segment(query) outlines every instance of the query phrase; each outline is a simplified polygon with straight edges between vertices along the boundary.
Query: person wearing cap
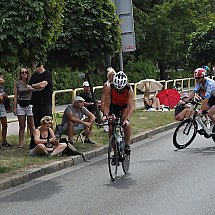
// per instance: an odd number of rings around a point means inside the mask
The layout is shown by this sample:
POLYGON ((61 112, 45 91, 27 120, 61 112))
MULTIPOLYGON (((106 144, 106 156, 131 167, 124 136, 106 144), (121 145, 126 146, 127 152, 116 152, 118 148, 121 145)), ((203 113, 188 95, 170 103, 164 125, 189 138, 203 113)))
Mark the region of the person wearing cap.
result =
POLYGON ((40 126, 36 129, 34 131, 31 137, 30 146, 30 150, 29 154, 32 156, 44 156, 46 155, 51 157, 60 154, 67 146, 67 144, 62 142, 60 143, 58 139, 55 136, 54 132, 51 127, 53 122, 51 117, 49 116, 44 116, 41 120, 41 126, 40 126))
POLYGON ((85 101, 82 97, 78 96, 77 95, 74 99, 74 103, 72 105, 68 105, 64 112, 62 120, 62 130, 63 134, 68 135, 69 143, 74 144, 73 138, 75 134, 81 132, 81 131, 85 131, 85 138, 84 142, 87 143, 91 144, 95 144, 95 142, 94 142, 89 138, 92 130, 92 126, 94 121, 95 121, 95 116, 85 107, 84 106, 84 101, 85 101))
POLYGON ((37 90, 32 92, 31 101, 32 106, 33 104, 32 110, 34 119, 34 123, 36 128, 41 125, 40 124, 40 120, 45 116, 52 116, 52 94, 53 90, 52 79, 52 75, 49 71, 45 70, 44 65, 40 63, 35 63, 33 66, 34 70, 35 68, 35 72, 31 77, 29 83, 29 85, 35 89, 37 90))
POLYGON ((181 95, 180 100, 175 109, 175 118, 177 121, 181 121, 185 119, 186 118, 190 118, 193 113, 194 113, 193 110, 192 111, 188 105, 186 105, 185 101, 187 100, 189 96, 187 92, 183 92, 181 95))
POLYGON ((209 108, 208 104, 209 100, 209 99, 212 95, 215 90, 215 81, 206 77, 206 70, 203 68, 197 68, 194 72, 194 77, 196 81, 196 85, 193 91, 189 96, 188 99, 189 100, 193 99, 196 95, 197 94, 203 100, 202 103, 201 110, 208 110, 209 108))
POLYGON ((91 113, 95 114, 94 105, 94 101, 91 94, 89 82, 88 81, 84 81, 83 84, 83 91, 80 95, 80 97, 82 97, 85 101, 84 100, 84 105, 91 113))

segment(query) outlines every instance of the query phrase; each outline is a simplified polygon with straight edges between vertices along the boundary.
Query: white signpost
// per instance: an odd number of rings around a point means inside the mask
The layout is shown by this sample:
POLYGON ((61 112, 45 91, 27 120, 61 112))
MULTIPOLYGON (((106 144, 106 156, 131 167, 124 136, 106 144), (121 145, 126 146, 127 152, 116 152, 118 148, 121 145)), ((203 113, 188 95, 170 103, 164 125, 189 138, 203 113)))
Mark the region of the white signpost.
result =
POLYGON ((120 18, 120 22, 122 41, 122 45, 121 50, 119 54, 120 58, 120 70, 124 71, 123 70, 123 63, 122 52, 129 52, 134 51, 136 50, 135 39, 134 24, 133 15, 132 0, 112 0, 112 1, 116 6, 116 13, 119 17, 120 18))

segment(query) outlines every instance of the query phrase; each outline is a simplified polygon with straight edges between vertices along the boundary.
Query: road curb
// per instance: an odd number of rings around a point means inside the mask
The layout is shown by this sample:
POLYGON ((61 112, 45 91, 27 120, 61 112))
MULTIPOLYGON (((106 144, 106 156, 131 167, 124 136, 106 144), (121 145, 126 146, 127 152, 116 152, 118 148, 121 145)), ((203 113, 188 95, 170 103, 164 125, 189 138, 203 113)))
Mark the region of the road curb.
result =
MULTIPOLYGON (((43 166, 31 169, 25 172, 20 174, 4 180, 0 182, 0 191, 8 189, 27 182, 45 175, 48 174, 76 165, 84 162, 82 156, 78 155, 79 156, 68 157, 60 161, 56 161, 52 163, 44 165, 43 166)), ((136 135, 131 139, 131 143, 135 143, 153 136, 157 134, 171 129, 176 127, 179 123, 180 122, 176 122, 174 123, 168 124, 168 125, 156 128, 149 131, 144 132, 141 134, 136 135)), ((96 157, 100 156, 106 153, 108 148, 109 147, 105 146, 99 148, 95 150, 84 153, 86 159, 89 160, 96 157)))

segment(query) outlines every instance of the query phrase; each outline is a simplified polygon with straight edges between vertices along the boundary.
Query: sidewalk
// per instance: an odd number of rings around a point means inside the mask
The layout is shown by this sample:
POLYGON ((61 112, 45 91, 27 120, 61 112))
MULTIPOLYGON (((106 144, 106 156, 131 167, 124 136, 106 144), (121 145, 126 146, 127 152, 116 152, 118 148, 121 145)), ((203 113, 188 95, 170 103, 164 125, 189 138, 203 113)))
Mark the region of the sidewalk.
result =
MULTIPOLYGON (((8 128, 7 135, 9 136, 14 135, 18 135, 19 129, 17 118, 13 113, 7 113, 7 119, 9 123, 8 124, 8 128)), ((136 109, 143 108, 143 101, 142 96, 144 95, 138 95, 136 99, 136 109)), ((60 106, 56 106, 55 108, 56 112, 63 111, 64 111, 67 106, 68 105, 62 105, 60 106)))
MULTIPOLYGON (((30 169, 27 171, 21 174, 16 175, 2 181, 0 181, 0 191, 3 190, 8 189, 27 182, 45 175, 48 174, 70 167, 84 162, 82 156, 78 155, 80 156, 74 156, 68 157, 60 161, 56 161, 50 164, 45 165, 37 168, 30 169)), ((165 126, 159 127, 150 131, 144 132, 141 134, 132 137, 132 143, 134 143, 145 139, 162 132, 173 128, 177 126, 179 122, 177 122, 165 126)), ((87 160, 100 156, 107 153, 107 146, 106 146, 95 150, 84 153, 85 156, 87 160)))

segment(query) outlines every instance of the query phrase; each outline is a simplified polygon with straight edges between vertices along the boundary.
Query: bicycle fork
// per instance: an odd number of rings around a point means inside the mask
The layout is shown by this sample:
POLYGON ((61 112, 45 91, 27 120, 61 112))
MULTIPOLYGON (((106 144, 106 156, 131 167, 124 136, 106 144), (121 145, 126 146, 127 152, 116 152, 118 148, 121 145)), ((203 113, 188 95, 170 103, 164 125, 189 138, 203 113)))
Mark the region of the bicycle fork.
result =
POLYGON ((183 129, 183 134, 188 135, 191 129, 193 123, 192 122, 191 120, 186 126, 184 130, 183 129))

